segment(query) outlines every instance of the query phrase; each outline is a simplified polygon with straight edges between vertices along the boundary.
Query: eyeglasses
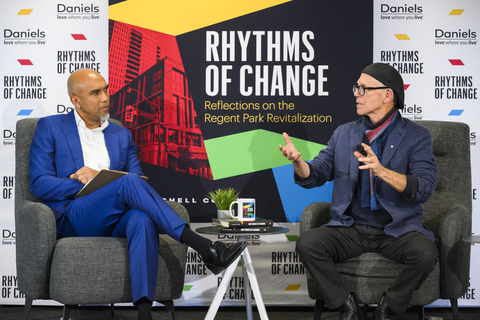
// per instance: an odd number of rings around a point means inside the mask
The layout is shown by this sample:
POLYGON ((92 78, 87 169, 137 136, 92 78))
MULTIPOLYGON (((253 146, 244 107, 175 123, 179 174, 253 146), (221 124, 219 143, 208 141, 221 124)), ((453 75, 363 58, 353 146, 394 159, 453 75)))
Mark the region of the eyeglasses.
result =
POLYGON ((352 88, 353 93, 355 94, 355 93, 358 88, 358 92, 360 96, 364 96, 365 92, 365 90, 369 90, 384 89, 389 89, 389 87, 366 87, 355 85, 353 85, 352 88))

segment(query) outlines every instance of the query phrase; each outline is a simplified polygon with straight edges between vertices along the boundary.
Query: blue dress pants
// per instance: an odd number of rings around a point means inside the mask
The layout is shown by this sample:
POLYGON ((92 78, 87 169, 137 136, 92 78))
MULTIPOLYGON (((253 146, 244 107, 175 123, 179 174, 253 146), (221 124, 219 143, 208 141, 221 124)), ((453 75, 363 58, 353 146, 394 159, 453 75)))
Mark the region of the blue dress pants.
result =
POLYGON ((181 235, 186 224, 170 206, 160 197, 156 191, 137 174, 128 174, 86 196, 76 199, 69 204, 65 213, 63 227, 59 232, 63 233, 64 237, 78 236, 85 237, 91 236, 120 237, 127 238, 128 244, 129 260, 133 302, 137 302, 140 298, 145 297, 152 301, 154 296, 158 267, 159 238, 157 228, 158 227, 171 237, 180 242, 181 235))

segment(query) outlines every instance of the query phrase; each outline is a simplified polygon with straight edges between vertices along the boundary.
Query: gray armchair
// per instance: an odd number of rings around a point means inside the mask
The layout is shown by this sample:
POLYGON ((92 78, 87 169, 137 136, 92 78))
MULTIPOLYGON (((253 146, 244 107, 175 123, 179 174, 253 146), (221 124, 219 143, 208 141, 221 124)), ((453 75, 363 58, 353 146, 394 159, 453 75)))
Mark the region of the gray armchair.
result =
MULTIPOLYGON (((127 239, 102 237, 83 237, 56 239, 56 224, 53 212, 31 194, 29 184, 29 150, 38 119, 28 118, 17 121, 16 132, 15 214, 17 276, 19 289, 26 297, 24 320, 28 318, 33 299, 52 299, 65 305, 63 319, 69 319, 70 306, 82 304, 111 304, 113 314, 113 303, 132 302, 129 269, 127 239)), ((159 265, 154 300, 165 305, 169 319, 174 319, 174 310, 173 299, 178 299, 183 291, 187 246, 176 241, 164 234, 160 234, 159 265)), ((168 204, 188 223, 190 222, 188 213, 182 205, 174 202, 168 204)))
MULTIPOLYGON (((472 198, 470 152, 470 133, 468 125, 462 123, 435 121, 418 121, 430 130, 433 140, 433 150, 439 168, 438 175, 438 183, 434 194, 430 200, 423 205, 424 211, 422 220, 435 234, 435 240, 439 253, 439 258, 434 270, 429 276, 421 288, 415 291, 410 304, 418 309, 419 319, 424 319, 424 312, 423 307, 439 299, 449 299, 451 303, 454 319, 459 320, 457 299, 468 289, 470 264, 470 244, 462 241, 462 238, 471 234, 472 213, 472 198)), ((365 305, 378 303, 383 292, 387 290, 397 276, 403 265, 387 259, 375 253, 365 253, 359 257, 335 264, 352 291, 357 293, 360 303, 365 305)), ((327 223, 330 219, 330 203, 311 203, 303 212, 300 224, 300 233, 327 223)), ((307 272, 307 285, 310 298, 316 300, 314 319, 319 319, 324 305, 323 298, 313 278, 307 272)))

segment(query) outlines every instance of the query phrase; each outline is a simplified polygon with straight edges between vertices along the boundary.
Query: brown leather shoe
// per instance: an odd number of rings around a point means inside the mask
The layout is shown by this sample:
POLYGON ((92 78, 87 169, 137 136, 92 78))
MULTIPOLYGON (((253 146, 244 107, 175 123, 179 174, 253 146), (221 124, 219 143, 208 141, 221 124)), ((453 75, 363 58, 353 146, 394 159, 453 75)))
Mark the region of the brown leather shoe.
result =
POLYGON ((359 307, 358 299, 355 294, 356 293, 351 293, 347 299, 345 301, 339 308, 340 312, 338 320, 363 320, 364 318, 363 312, 360 306, 359 307))
POLYGON ((386 300, 385 299, 385 294, 384 292, 379 303, 374 313, 374 319, 377 320, 396 320, 395 313, 388 305, 386 300))
POLYGON ((208 269, 212 271, 216 275, 225 269, 228 268, 243 251, 247 247, 247 242, 245 241, 234 243, 224 243, 220 241, 216 241, 211 245, 210 250, 210 254, 208 258, 203 260, 208 269))

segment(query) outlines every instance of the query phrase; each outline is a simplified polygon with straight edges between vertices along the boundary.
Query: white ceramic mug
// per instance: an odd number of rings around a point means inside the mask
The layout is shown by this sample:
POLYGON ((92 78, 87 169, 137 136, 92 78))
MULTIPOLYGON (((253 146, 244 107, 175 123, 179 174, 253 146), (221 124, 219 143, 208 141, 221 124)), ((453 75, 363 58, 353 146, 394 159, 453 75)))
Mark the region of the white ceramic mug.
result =
POLYGON ((242 221, 251 221, 255 220, 256 215, 255 204, 255 199, 251 198, 238 198, 237 200, 231 203, 229 210, 231 216, 235 219, 242 221), (237 210, 232 210, 232 206, 237 203, 237 210))

